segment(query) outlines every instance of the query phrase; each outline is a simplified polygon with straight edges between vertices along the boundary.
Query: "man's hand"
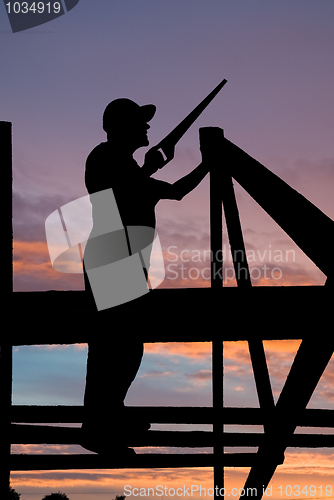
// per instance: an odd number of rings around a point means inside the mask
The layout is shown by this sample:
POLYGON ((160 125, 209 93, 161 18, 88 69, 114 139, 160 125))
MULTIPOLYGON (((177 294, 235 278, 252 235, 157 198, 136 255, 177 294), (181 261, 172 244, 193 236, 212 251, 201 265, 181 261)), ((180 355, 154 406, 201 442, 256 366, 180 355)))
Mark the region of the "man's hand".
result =
POLYGON ((146 153, 144 163, 142 168, 149 177, 159 169, 163 167, 165 161, 163 156, 161 152, 154 148, 152 148, 146 153))

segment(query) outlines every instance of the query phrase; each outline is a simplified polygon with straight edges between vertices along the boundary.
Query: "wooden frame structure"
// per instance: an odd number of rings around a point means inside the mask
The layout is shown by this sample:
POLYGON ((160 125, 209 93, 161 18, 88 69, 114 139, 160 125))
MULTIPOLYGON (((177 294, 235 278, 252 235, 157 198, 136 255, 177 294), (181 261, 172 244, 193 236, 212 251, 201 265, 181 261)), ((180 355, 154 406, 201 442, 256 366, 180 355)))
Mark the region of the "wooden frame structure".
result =
MULTIPOLYGON (((12 379, 12 346, 23 345, 88 343, 91 324, 97 330, 99 319, 85 304, 85 292, 11 292, 12 309, 20 311, 19 317, 12 321, 12 333, 1 338, 0 364, 1 418, 2 437, 0 451, 3 466, 0 475, 0 497, 8 489, 10 470, 31 470, 114 468, 213 467, 217 499, 224 484, 224 467, 252 467, 244 488, 257 488, 257 495, 251 497, 261 499, 264 485, 268 485, 278 465, 284 461, 284 452, 287 446, 306 447, 334 447, 334 435, 302 434, 294 435, 295 426, 334 427, 334 411, 305 409, 309 400, 333 352, 333 341, 328 335, 331 310, 332 289, 328 286, 320 287, 252 287, 232 180, 232 176, 248 184, 248 191, 257 199, 259 190, 262 205, 269 202, 261 198, 261 190, 250 181, 248 174, 243 177, 238 161, 236 169, 232 168, 235 155, 247 162, 247 168, 260 169, 268 178, 274 175, 224 138, 221 130, 223 164, 212 165, 210 176, 210 219, 212 262, 211 289, 161 289, 152 294, 152 321, 159 318, 166 309, 171 308, 180 319, 178 331, 171 331, 163 324, 154 338, 148 333, 145 342, 212 342, 212 377, 213 407, 129 407, 135 419, 137 415, 145 416, 153 423, 213 424, 213 432, 148 431, 146 436, 134 441, 132 446, 213 447, 213 453, 179 454, 139 454, 131 458, 119 459, 92 454, 74 455, 17 455, 9 453, 11 444, 20 443, 80 444, 80 428, 73 428, 29 425, 29 423, 82 423, 83 407, 70 406, 58 407, 16 406, 11 403, 12 379), (233 341, 248 340, 260 408, 225 408, 223 400, 223 341, 233 341), (280 397, 275 406, 262 340, 303 339, 280 397), (222 204, 224 211, 237 280, 238 288, 222 288, 222 246, 222 204), (222 310, 228 311, 227 327, 223 332, 214 316, 209 332, 203 317, 186 318, 181 314, 188 306, 195 310, 215 311, 218 316, 222 310), (223 432, 225 424, 262 425, 265 432, 257 434, 223 432), (38 322, 32 332, 26 332, 23 318, 28 311, 38 315, 38 322), (255 331, 250 330, 253 307, 262 308, 262 321, 255 331), (226 447, 257 447, 257 453, 224 453, 226 447), (52 314, 54 319, 46 335, 43 329, 43 320, 52 314), (273 301, 284 327, 272 321, 273 301), (317 331, 317 343, 313 340, 317 331)), ((295 238, 294 227, 288 216, 288 233, 315 261, 329 275, 330 267, 315 250, 310 242, 305 243, 300 233, 295 238)), ((307 201, 308 210, 316 214, 327 245, 333 243, 334 223, 307 201)), ((11 165, 11 125, 1 121, 1 130, 6 137, 6 169, 11 165)), ((137 313, 130 302, 124 312, 114 312, 115 322, 118 314, 137 313)), ((292 190, 283 181, 277 180, 278 190, 292 190)), ((269 203, 275 208, 276 198, 275 194, 269 203)), ((280 225, 285 228, 284 220, 280 225)))

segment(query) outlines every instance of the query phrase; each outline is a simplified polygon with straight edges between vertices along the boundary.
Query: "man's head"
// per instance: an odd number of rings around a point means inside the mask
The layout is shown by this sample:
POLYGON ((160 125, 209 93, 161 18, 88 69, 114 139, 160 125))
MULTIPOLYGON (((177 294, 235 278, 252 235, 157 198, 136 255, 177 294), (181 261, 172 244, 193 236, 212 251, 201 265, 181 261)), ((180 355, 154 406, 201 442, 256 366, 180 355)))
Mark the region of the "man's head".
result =
POLYGON ((103 116, 103 128, 108 135, 108 139, 128 144, 129 147, 134 150, 138 148, 149 144, 147 135, 147 131, 149 127, 148 123, 153 117, 156 110, 155 106, 151 104, 140 106, 130 99, 120 98, 109 103, 105 109, 103 116))

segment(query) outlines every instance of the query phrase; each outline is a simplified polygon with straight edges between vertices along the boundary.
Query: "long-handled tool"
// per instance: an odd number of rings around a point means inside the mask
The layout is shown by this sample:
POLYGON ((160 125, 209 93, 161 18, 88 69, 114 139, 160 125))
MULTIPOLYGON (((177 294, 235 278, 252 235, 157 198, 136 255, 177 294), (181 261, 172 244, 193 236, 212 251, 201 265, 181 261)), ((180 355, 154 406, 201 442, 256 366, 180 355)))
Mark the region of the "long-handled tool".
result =
POLYGON ((162 168, 170 161, 174 158, 175 145, 208 105, 218 93, 226 83, 227 81, 225 78, 211 93, 184 118, 170 133, 155 146, 151 150, 155 149, 163 153, 164 157, 164 162, 160 168, 162 168))

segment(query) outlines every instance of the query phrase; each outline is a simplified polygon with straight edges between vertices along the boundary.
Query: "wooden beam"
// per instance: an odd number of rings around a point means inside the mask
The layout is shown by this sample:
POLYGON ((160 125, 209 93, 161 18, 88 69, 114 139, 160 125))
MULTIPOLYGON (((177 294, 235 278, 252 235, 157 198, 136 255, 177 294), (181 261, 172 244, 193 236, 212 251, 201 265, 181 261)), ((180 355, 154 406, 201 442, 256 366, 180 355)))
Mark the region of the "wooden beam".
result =
MULTIPOLYGON (((213 424, 213 411, 212 407, 174 407, 168 406, 152 407, 147 406, 143 407, 127 407, 135 420, 138 416, 153 423, 172 424, 213 424)), ((81 423, 83 419, 83 406, 45 406, 13 405, 11 410, 12 418, 12 422, 21 423, 81 423)), ((225 425, 263 425, 270 415, 259 408, 242 408, 224 407, 223 421, 225 425)), ((324 409, 306 409, 301 411, 298 417, 298 426, 307 427, 323 427, 334 428, 334 410, 324 409)))
MULTIPOLYGON (((54 444, 67 445, 71 444, 80 445, 82 433, 80 428, 39 425, 25 425, 11 424, 11 440, 12 444, 54 444)), ((213 432, 207 431, 149 431, 131 439, 128 444, 132 447, 159 447, 163 446, 172 447, 201 448, 205 447, 212 448, 214 445, 214 436, 213 432)), ((294 434, 289 441, 288 446, 302 448, 315 448, 319 447, 328 448, 334 447, 334 434, 294 434)), ((262 433, 244 432, 234 433, 224 432, 224 447, 257 447, 263 444, 266 435, 262 433)))
MULTIPOLYGON (((211 288, 215 290, 221 289, 223 284, 223 265, 222 242, 222 209, 221 196, 222 174, 222 165, 223 151, 221 157, 218 158, 215 153, 218 148, 222 149, 224 142, 224 130, 217 127, 209 127, 200 129, 200 144, 202 149, 204 143, 207 149, 210 142, 212 146, 211 155, 209 152, 207 161, 210 161, 211 166, 210 169, 210 239, 211 261, 211 288)), ((204 150, 203 158, 203 162, 206 158, 204 150)))
MULTIPOLYGON (((0 448, 0 458, 1 462, 0 479, 0 498, 7 498, 10 482, 9 456, 10 454, 10 414, 12 398, 12 345, 4 343, 4 336, 11 337, 5 333, 6 325, 5 319, 6 313, 4 308, 2 318, 3 322, 0 349, 0 427, 1 431, 0 448)), ((0 121, 1 153, 1 159, 3 179, 10 181, 10 195, 12 199, 12 126, 11 122, 0 121)), ((2 204, 5 223, 5 236, 7 233, 7 240, 4 245, 11 257, 11 261, 13 261, 13 237, 12 218, 8 212, 7 197, 4 197, 6 205, 2 204)), ((13 293, 13 278, 12 269, 8 270, 3 274, 9 276, 9 279, 2 279, 2 300, 5 301, 4 297, 12 299, 13 293)))
POLYGON ((325 331, 324 335, 319 334, 315 340, 303 340, 298 350, 284 386, 275 406, 275 419, 278 425, 272 425, 263 444, 258 451, 256 461, 250 472, 245 484, 244 488, 256 488, 257 494, 255 499, 259 500, 262 496, 263 487, 267 487, 277 467, 284 459, 284 453, 298 424, 301 412, 304 411, 334 351, 334 341, 325 331))
POLYGON ((238 287, 248 289, 252 287, 252 286, 244 242, 238 208, 231 176, 227 165, 223 175, 220 188, 221 192, 223 206, 231 252, 237 284, 238 287))
MULTIPOLYGON (((221 187, 221 192, 228 235, 231 251, 237 284, 239 288, 251 289, 252 285, 248 263, 237 203, 232 180, 228 164, 226 165, 223 175, 221 187)), ((259 402, 261 408, 267 411, 274 409, 274 401, 266 359, 262 340, 258 339, 250 339, 248 343, 259 402)), ((240 305, 240 312, 244 306, 240 305)))
MULTIPOLYGON (((249 290, 235 287, 226 287, 215 290, 208 288, 180 289, 156 289, 151 292, 152 304, 152 321, 158 321, 168 308, 178 317, 179 328, 171 331, 168 322, 160 325, 158 332, 145 332, 144 342, 209 342, 215 339, 222 339, 226 341, 247 341, 251 338, 267 340, 313 338, 313 331, 326 330, 331 321, 332 296, 330 292, 331 288, 323 286, 315 287, 253 287, 249 290), (229 314, 224 317, 224 329, 218 332, 207 328, 207 318, 205 314, 185 315, 184 310, 201 311, 220 311, 223 303, 229 314), (256 329, 248 329, 249 319, 252 315, 261 302, 261 320, 256 329), (281 311, 280 321, 272 322, 273 308, 281 311), (243 315, 238 312, 239 303, 243 303, 243 315), (239 329, 235 328, 235 317, 237 317, 239 329)), ((85 310, 85 292, 77 291, 49 292, 16 292, 12 294, 12 307, 22 312, 16 320, 16 329, 2 341, 15 345, 87 343, 89 338, 88 332, 91 328, 93 332, 99 328, 100 314, 85 310), (32 310, 39 317, 32 330, 26 331, 24 320, 25 314, 30 314, 32 310), (46 334, 44 325, 51 313, 53 319, 46 334), (54 316, 54 310, 62 311, 59 315, 54 316)), ((110 320, 116 322, 139 312, 129 303, 121 310, 110 310, 110 320)))
POLYGON ((214 463, 214 477, 215 499, 219 498, 216 492, 216 488, 223 489, 224 487, 224 425, 223 421, 224 417, 224 404, 223 383, 224 375, 223 352, 223 344, 222 340, 217 340, 212 342, 212 380, 213 422, 213 441, 214 463))
POLYGON ((259 403, 261 408, 266 413, 266 420, 264 423, 265 432, 273 423, 275 416, 274 410, 275 406, 271 385, 269 373, 264 350, 263 342, 258 339, 251 339, 248 343, 255 381, 259 403))
MULTIPOLYGON (((59 455, 11 455, 10 462, 10 466, 12 471, 25 470, 58 470, 81 469, 117 469, 140 468, 151 468, 149 469, 162 468, 197 467, 213 467, 214 463, 213 454, 203 453, 183 454, 157 454, 153 453, 139 454, 129 458, 113 457, 111 449, 110 456, 103 456, 95 454, 59 455)), ((224 465, 227 467, 249 467, 254 463, 255 453, 232 453, 224 455, 224 465)))
POLYGON ((232 176, 294 241, 301 249, 318 267, 327 276, 333 275, 333 268, 331 257, 334 247, 334 222, 319 209, 303 196, 291 187, 284 181, 233 143, 225 139, 225 151, 229 158, 230 171, 232 176), (316 231, 315 237, 310 238, 309 234, 310 220, 316 231))
MULTIPOLYGON (((8 186, 6 183, 6 190, 7 186, 11 190, 10 195, 12 200, 13 192, 13 179, 12 156, 12 123, 10 122, 0 121, 1 152, 1 164, 3 180, 8 180, 8 186)), ((5 224, 5 234, 7 234, 7 228, 9 234, 4 247, 8 248, 10 239, 12 241, 8 252, 11 256, 11 260, 13 263, 13 236, 12 217, 9 216, 8 198, 4 197, 5 201, 2 206, 2 212, 4 216, 5 224)), ((8 272, 9 280, 2 280, 2 293, 12 294, 13 290, 13 276, 12 269, 8 272)), ((13 207, 11 202, 11 209, 13 207)))
POLYGON ((0 477, 0 498, 6 498, 8 494, 10 477, 9 459, 11 446, 10 432, 12 393, 12 346, 2 345, 0 347, 0 403, 1 407, 0 416, 0 427, 1 431, 0 448, 0 458, 1 462, 0 477))

